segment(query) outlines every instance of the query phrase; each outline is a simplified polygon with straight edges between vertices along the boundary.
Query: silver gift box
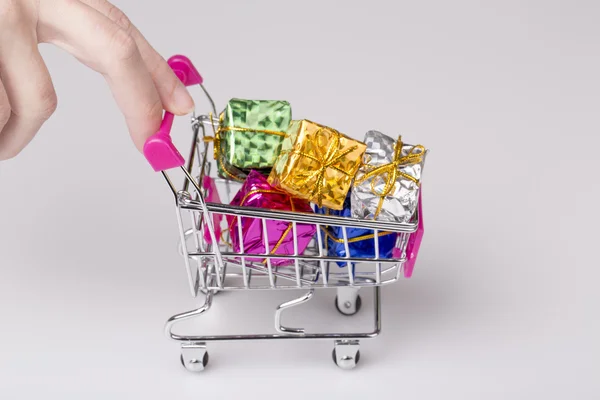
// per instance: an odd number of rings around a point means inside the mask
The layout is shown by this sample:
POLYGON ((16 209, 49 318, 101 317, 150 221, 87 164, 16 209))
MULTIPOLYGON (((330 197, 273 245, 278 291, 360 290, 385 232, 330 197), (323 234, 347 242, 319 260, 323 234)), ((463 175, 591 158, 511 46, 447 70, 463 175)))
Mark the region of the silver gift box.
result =
POLYGON ((364 136, 367 147, 362 166, 356 176, 351 196, 351 209, 353 217, 364 219, 372 219, 401 222, 409 222, 415 213, 418 203, 420 182, 424 163, 427 151, 422 145, 415 146, 402 143, 402 149, 396 149, 396 140, 378 131, 370 131, 364 136))

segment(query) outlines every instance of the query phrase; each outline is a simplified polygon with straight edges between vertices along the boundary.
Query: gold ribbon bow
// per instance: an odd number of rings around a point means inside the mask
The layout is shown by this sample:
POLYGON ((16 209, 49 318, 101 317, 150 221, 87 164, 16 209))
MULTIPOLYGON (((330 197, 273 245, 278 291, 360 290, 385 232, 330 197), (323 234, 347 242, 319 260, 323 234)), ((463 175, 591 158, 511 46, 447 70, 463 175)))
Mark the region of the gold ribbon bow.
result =
POLYGON ((356 145, 340 153, 337 153, 342 134, 335 130, 330 128, 321 127, 314 134, 316 143, 314 149, 316 156, 300 151, 294 152, 299 155, 310 159, 320 164, 319 168, 304 178, 299 181, 299 185, 304 185, 317 176, 317 181, 310 195, 311 199, 316 199, 316 204, 321 208, 323 196, 322 189, 326 171, 328 167, 344 174, 349 177, 353 176, 345 170, 333 165, 358 148, 356 145), (318 144, 318 136, 324 133, 326 130, 333 136, 325 153, 323 154, 318 144))
POLYGON ((400 136, 395 144, 394 151, 393 162, 376 167, 372 167, 366 166, 369 170, 361 177, 355 180, 355 185, 363 183, 369 179, 375 177, 371 182, 370 187, 373 194, 379 198, 378 206, 375 213, 374 218, 378 217, 382 209, 385 198, 394 190, 398 177, 411 181, 419 185, 419 180, 416 178, 401 171, 400 168, 420 163, 422 162, 425 149, 423 145, 417 145, 413 146, 406 156, 402 156, 403 142, 400 136), (386 183, 380 192, 375 189, 378 182, 377 178, 381 178, 386 183))

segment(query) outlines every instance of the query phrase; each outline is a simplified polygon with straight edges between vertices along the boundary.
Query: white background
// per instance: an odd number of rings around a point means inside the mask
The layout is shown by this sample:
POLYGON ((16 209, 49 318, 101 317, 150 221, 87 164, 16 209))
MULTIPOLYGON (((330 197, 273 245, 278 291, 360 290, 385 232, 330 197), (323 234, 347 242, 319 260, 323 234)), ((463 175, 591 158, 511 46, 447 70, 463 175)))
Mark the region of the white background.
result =
MULTIPOLYGON (((220 109, 230 97, 289 99, 296 118, 310 118, 358 138, 373 128, 431 148, 424 176, 425 238, 414 278, 383 288, 383 335, 363 343, 360 367, 349 373, 336 368, 330 359, 331 342, 226 343, 210 345, 211 360, 207 372, 194 376, 178 365, 178 346, 164 337, 162 330, 166 317, 196 306, 189 295, 182 261, 176 251, 177 229, 170 192, 134 148, 103 80, 54 47, 43 47, 59 96, 59 110, 19 158, 0 164, 0 398, 174 398, 280 398, 501 399, 599 399, 599 264, 597 257, 599 183, 600 9, 597 1, 311 1, 117 1, 164 57, 183 52, 195 61, 220 109)), ((293 293, 229 293, 215 299, 215 306, 197 325, 197 332, 228 332, 271 331, 273 308, 293 293)), ((332 305, 334 293, 322 292, 307 309, 289 318, 290 325, 335 324, 350 328, 350 319, 338 317, 332 305)), ((183 148, 189 141, 188 118, 181 118, 174 132, 183 148)), ((358 320, 369 317, 365 306, 358 320)))

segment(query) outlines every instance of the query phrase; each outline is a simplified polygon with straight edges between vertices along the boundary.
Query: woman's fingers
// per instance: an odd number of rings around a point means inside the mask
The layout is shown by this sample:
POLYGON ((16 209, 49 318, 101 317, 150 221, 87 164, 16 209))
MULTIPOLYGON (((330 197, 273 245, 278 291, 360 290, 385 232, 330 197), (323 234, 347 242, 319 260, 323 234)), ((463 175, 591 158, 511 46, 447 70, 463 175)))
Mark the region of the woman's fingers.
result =
MULTIPOLYGON (((0 80, 0 135, 11 114, 11 110, 9 101, 1 79, 0 80)), ((1 153, 1 146, 0 148, 0 155, 1 153)), ((1 159, 1 154, 0 157, 1 159)))
POLYGON ((0 120, 3 124, 0 134, 0 160, 11 158, 17 155, 31 140, 45 121, 49 118, 56 108, 57 102, 56 96, 50 76, 38 49, 33 24, 29 24, 24 13, 24 19, 11 18, 4 22, 0 39, 0 78, 4 87, 0 92, 0 120))
POLYGON ((97 10, 119 26, 129 34, 134 39, 143 58, 151 74, 163 105, 166 110, 179 115, 185 114, 191 112, 194 106, 193 101, 187 90, 173 72, 163 57, 159 55, 127 17, 121 10, 106 0, 81 0, 81 1, 97 10))
POLYGON ((104 75, 125 118, 135 145, 141 150, 147 138, 156 132, 160 125, 163 108, 177 114, 185 114, 193 109, 193 102, 187 91, 163 59, 149 44, 121 11, 104 0, 55 0, 49 1, 8 1, 8 7, 0 8, 0 160, 12 157, 25 147, 56 108, 56 97, 50 76, 37 48, 38 42, 50 42, 62 47, 84 63, 104 75))
POLYGON ((67 50, 85 64, 104 75, 112 91, 117 103, 124 115, 133 140, 139 150, 143 149, 144 141, 158 130, 162 117, 163 106, 151 76, 133 38, 116 24, 95 9, 78 1, 40 2, 38 31, 39 40, 53 43, 67 50))

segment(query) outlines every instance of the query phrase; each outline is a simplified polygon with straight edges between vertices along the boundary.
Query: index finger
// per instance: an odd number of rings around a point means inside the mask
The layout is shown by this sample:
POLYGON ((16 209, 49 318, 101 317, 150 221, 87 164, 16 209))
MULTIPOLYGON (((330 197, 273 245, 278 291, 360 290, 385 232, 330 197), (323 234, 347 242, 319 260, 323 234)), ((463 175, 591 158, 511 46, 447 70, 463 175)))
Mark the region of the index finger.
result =
POLYGON ((51 42, 65 49, 85 64, 102 74, 108 83, 115 99, 124 116, 133 140, 138 150, 142 151, 145 140, 159 129, 162 116, 163 106, 149 71, 141 56, 134 39, 118 26, 96 10, 78 1, 62 2, 40 2, 40 27, 38 31, 41 40, 51 42))
POLYGON ((95 9, 104 15, 128 33, 135 41, 142 57, 151 75, 165 109, 175 114, 185 114, 189 112, 193 109, 193 101, 179 79, 173 72, 165 60, 150 44, 122 11, 107 0, 79 0, 83 3, 95 9))

